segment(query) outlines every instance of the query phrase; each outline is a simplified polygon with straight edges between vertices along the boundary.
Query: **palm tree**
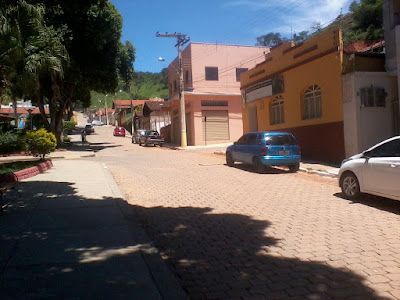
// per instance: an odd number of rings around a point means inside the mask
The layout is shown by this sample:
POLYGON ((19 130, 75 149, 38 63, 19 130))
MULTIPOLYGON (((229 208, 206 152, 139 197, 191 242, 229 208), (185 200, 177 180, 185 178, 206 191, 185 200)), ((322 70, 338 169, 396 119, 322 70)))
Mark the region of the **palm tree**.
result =
MULTIPOLYGON (((34 96, 43 104, 43 98, 39 96, 41 83, 40 78, 44 76, 49 76, 52 83, 57 85, 57 80, 63 76, 63 67, 68 61, 68 55, 60 39, 53 28, 45 26, 43 18, 44 12, 44 7, 37 5, 31 5, 24 1, 19 1, 16 5, 0 9, 0 65, 3 70, 3 77, 7 87, 10 91, 14 104, 14 112, 16 116, 16 99, 27 95, 34 96)), ((45 109, 41 109, 43 116, 45 109)))

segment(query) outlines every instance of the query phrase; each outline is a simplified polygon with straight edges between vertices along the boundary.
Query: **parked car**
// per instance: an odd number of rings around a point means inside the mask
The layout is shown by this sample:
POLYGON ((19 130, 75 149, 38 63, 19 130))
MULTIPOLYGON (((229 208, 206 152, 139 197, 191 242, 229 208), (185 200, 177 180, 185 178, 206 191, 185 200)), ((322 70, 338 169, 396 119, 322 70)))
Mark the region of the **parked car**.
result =
POLYGON ((104 123, 98 120, 93 120, 92 123, 92 125, 100 126, 105 124, 104 123))
POLYGON ((400 200, 400 136, 395 136, 376 145, 361 153, 344 160, 339 171, 339 185, 345 197, 349 199, 354 199, 362 193, 366 193, 385 197, 396 200, 400 200))
POLYGON ((123 136, 124 138, 125 134, 125 128, 120 126, 116 126, 114 129, 114 136, 123 136))
POLYGON ((160 135, 157 131, 153 130, 146 130, 144 134, 139 137, 139 143, 140 147, 143 143, 146 147, 147 146, 150 144, 152 144, 154 146, 158 145, 161 147, 163 146, 164 142, 164 138, 160 136, 160 135))
POLYGON ((94 125, 92 125, 89 124, 85 126, 86 135, 87 134, 95 133, 93 132, 95 131, 93 126, 94 125))
POLYGON ((295 138, 292 134, 284 132, 250 132, 245 134, 236 142, 227 148, 226 153, 226 162, 228 166, 234 166, 234 162, 241 162, 247 164, 252 164, 256 172, 260 173, 264 171, 266 166, 288 166, 291 172, 297 172, 299 168, 299 164, 301 159, 300 148, 295 138))
POLYGON ((145 129, 137 129, 132 136, 132 143, 139 143, 139 140, 140 136, 144 135, 146 131, 145 129))

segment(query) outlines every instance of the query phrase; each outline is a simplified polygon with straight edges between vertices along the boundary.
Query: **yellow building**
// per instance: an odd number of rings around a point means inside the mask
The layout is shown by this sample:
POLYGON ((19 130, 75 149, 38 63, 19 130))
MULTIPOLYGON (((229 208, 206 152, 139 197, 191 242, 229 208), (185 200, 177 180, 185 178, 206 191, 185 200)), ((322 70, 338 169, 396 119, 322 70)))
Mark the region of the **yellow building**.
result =
POLYGON ((266 54, 265 61, 242 75, 241 80, 241 87, 243 98, 243 126, 244 132, 257 131, 284 131, 293 133, 300 144, 303 158, 328 162, 339 162, 345 157, 343 128, 342 83, 342 74, 343 48, 340 28, 333 28, 302 43, 295 45, 289 42, 283 43, 271 49, 270 53, 266 54))

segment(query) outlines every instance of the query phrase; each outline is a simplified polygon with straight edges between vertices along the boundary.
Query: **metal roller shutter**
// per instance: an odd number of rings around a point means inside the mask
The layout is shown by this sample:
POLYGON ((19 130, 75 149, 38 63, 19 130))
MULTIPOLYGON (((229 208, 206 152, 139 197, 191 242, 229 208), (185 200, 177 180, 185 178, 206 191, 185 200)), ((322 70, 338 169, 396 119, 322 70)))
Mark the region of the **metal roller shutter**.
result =
POLYGON ((202 121, 203 137, 203 141, 229 140, 229 124, 228 111, 202 111, 202 121))

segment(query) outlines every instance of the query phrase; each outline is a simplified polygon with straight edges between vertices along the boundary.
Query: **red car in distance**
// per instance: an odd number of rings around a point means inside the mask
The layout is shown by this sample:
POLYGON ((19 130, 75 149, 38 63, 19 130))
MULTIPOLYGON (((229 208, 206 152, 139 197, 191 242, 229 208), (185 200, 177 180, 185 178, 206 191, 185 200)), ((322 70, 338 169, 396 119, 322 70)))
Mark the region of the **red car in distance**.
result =
POLYGON ((125 137, 125 128, 123 127, 118 126, 116 127, 115 127, 113 135, 116 136, 120 136, 125 137))

